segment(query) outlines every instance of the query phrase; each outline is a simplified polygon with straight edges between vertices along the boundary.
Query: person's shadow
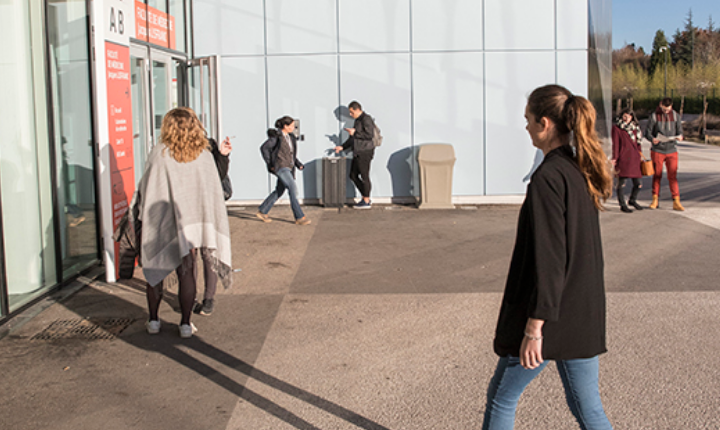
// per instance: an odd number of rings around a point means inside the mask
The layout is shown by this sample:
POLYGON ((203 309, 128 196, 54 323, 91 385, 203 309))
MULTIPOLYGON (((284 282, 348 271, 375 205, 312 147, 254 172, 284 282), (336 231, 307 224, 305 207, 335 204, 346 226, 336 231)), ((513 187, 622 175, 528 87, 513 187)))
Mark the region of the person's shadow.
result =
MULTIPOLYGON (((116 338, 137 348, 162 355, 231 393, 281 420, 297 429, 308 430, 319 430, 319 428, 286 408, 259 394, 248 388, 225 371, 218 370, 224 367, 232 370, 247 378, 254 380, 324 411, 360 428, 370 430, 389 430, 388 428, 342 406, 282 380, 236 357, 220 348, 205 341, 201 336, 195 335, 189 339, 180 339, 176 333, 167 336, 163 330, 159 335, 149 335, 142 330, 125 335, 121 331, 116 338), (208 360, 200 361, 199 356, 215 361, 219 366, 208 364, 208 360)), ((123 288, 119 286, 113 287, 100 281, 94 281, 95 285, 86 286, 79 294, 93 295, 95 300, 106 303, 106 308, 139 319, 146 314, 146 310, 139 306, 114 294, 106 292, 111 288, 123 288)), ((61 303, 68 309, 84 319, 88 311, 82 300, 75 300, 71 298, 61 303)), ((118 283, 142 293, 147 284, 144 280, 137 278, 124 280, 118 283)))
POLYGON ((392 197, 392 202, 398 204, 406 203, 413 199, 417 202, 420 195, 419 178, 419 166, 417 160, 419 146, 411 146, 399 150, 393 153, 389 158, 386 167, 391 176, 393 194, 392 197))

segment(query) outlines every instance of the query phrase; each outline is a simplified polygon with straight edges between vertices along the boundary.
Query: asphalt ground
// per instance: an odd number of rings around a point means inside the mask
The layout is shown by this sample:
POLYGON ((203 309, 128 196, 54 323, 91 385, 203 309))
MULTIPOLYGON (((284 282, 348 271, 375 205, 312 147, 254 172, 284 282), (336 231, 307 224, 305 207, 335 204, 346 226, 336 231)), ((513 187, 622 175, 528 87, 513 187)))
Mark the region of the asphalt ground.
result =
MULTIPOLYGON (((513 245, 519 207, 507 205, 423 211, 404 206, 377 206, 368 211, 306 207, 312 226, 295 226, 288 206, 277 206, 270 214, 274 221, 266 225, 254 217, 255 207, 229 208, 235 273, 232 288, 218 291, 216 311, 210 316, 194 316, 199 332, 190 340, 179 339, 176 284, 170 279, 160 315, 164 325, 159 336, 145 333, 146 307, 142 279, 113 284, 82 277, 76 294, 58 293, 4 326, 8 333, 0 342, 0 429, 169 429, 480 429, 486 389, 497 359, 492 350, 493 333, 513 245), (51 325, 60 321, 106 322, 124 318, 132 323, 117 335, 105 340, 83 340, 51 325), (35 338, 42 333, 56 335, 51 341, 35 338)), ((714 361, 720 354, 720 263, 720 148, 686 143, 680 147, 680 188, 686 212, 674 212, 667 185, 663 180, 660 209, 623 214, 614 199, 600 216, 605 250, 609 352, 600 358, 600 387, 607 414, 616 429, 720 429, 720 368, 714 361)), ((568 410, 557 371, 552 364, 526 389, 518 408, 516 429, 578 429, 568 410)), ((640 201, 650 203, 650 178, 645 178, 640 201)))

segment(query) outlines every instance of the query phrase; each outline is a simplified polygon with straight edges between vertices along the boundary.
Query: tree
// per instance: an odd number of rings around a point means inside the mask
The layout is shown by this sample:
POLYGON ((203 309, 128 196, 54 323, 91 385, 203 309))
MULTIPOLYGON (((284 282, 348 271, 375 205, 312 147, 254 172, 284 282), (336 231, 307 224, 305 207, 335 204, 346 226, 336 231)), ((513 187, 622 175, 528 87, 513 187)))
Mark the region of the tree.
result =
POLYGON ((634 95, 641 91, 646 89, 647 85, 647 76, 644 70, 638 68, 633 65, 629 64, 620 66, 613 72, 612 81, 613 97, 620 100, 625 97, 627 107, 633 109, 633 101, 634 95))
POLYGON ((665 55, 670 54, 667 52, 660 52, 660 48, 668 47, 668 43, 665 35, 663 30, 657 30, 653 43, 653 46, 650 59, 648 71, 649 75, 653 76, 658 67, 661 68, 664 66, 665 59, 665 55))
POLYGON ((689 65, 679 62, 668 69, 668 85, 675 89, 681 98, 681 102, 679 112, 680 116, 683 117, 685 97, 691 94, 694 89, 694 86, 690 74, 691 70, 689 65))
POLYGON ((690 84, 696 92, 702 96, 703 100, 702 105, 703 109, 700 136, 704 137, 707 130, 707 119, 706 115, 708 106, 707 97, 710 91, 718 84, 720 73, 720 66, 716 63, 714 64, 699 64, 694 68, 692 70, 689 76, 690 84))
POLYGON ((673 55, 673 63, 681 62, 692 67, 694 63, 695 34, 696 28, 693 23, 692 16, 692 9, 690 9, 686 19, 684 32, 677 29, 671 44, 671 51, 673 55))

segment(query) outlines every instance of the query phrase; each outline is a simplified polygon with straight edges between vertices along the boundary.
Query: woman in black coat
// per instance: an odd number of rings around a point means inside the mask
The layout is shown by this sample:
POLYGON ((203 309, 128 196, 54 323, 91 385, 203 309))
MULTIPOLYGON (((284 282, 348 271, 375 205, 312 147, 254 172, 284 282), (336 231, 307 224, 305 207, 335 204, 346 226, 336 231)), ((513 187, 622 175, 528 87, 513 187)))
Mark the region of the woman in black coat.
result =
POLYGON ((544 160, 533 175, 519 217, 516 242, 496 330, 494 349, 500 358, 488 390, 483 430, 513 429, 517 401, 525 388, 544 367, 547 359, 555 361, 565 389, 569 407, 584 430, 612 429, 604 412, 598 390, 598 355, 606 352, 605 335, 605 300, 602 250, 598 211, 612 192, 612 180, 605 155, 595 132, 595 110, 587 99, 574 95, 561 86, 549 85, 537 89, 530 95, 526 109, 527 129, 534 145, 545 154, 544 160))

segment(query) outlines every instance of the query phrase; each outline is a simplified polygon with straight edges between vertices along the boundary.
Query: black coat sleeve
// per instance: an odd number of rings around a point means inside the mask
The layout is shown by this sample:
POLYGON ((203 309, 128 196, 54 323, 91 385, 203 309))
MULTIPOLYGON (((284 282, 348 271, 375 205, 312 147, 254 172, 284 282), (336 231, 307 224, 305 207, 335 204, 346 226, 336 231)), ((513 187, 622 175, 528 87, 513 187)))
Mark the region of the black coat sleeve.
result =
POLYGON ((220 153, 218 145, 214 138, 210 138, 209 141, 211 147, 211 151, 216 164, 219 176, 221 180, 225 178, 227 174, 229 166, 229 156, 224 155, 220 153))
POLYGON ((369 115, 365 114, 360 119, 355 125, 356 132, 355 130, 354 138, 360 140, 372 140, 374 135, 374 123, 372 119, 369 115))
POLYGON ((549 321, 555 321, 559 319, 561 302, 565 286, 567 261, 566 210, 566 197, 567 193, 565 181, 561 173, 553 169, 545 169, 534 176, 528 190, 531 201, 531 212, 532 234, 534 239, 535 275, 536 281, 529 305, 528 313, 529 317, 549 321))

